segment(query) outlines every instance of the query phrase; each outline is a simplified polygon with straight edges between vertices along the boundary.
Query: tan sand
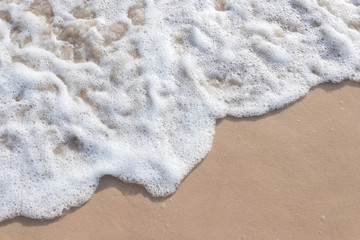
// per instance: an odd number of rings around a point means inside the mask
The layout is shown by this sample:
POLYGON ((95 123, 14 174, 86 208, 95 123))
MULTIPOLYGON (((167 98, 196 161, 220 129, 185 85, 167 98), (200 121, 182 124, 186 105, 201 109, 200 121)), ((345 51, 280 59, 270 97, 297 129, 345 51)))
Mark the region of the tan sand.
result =
POLYGON ((111 177, 103 177, 97 192, 89 202, 80 208, 73 209, 57 219, 50 221, 32 220, 20 217, 0 223, 0 239, 185 239, 330 239, 360 239, 360 84, 346 82, 338 85, 325 84, 315 88, 305 98, 286 108, 272 112, 264 116, 240 120, 230 118, 218 122, 212 151, 203 161, 184 181, 175 194, 165 199, 155 199, 150 197, 143 188, 132 184, 125 184, 111 177))

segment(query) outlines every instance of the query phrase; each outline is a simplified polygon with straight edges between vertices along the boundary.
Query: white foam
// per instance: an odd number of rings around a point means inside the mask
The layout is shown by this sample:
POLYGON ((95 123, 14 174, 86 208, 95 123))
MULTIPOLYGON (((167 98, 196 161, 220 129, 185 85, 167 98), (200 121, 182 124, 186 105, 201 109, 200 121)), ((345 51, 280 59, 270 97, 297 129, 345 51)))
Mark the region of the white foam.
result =
POLYGON ((83 203, 90 198, 101 176, 109 174, 125 181, 143 184, 153 196, 163 196, 173 193, 184 177, 210 150, 216 119, 229 115, 240 117, 258 115, 292 102, 307 93, 312 86, 328 81, 339 82, 345 79, 360 81, 360 2, 356 0, 274 0, 270 1, 256 0, 146 0, 142 1, 124 0, 84 1, 40 0, 13 1, 5 0, 0 3, 0 220, 20 215, 36 218, 51 218, 60 215, 63 209, 83 203))

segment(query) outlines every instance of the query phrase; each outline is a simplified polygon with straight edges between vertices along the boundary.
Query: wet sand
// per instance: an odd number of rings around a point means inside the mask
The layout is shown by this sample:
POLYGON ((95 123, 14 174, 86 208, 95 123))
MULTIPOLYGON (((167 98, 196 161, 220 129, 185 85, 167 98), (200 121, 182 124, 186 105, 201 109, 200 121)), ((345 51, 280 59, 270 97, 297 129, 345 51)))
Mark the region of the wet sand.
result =
POLYGON ((340 84, 324 84, 313 89, 306 97, 287 107, 267 114, 263 116, 244 119, 227 118, 218 122, 212 150, 197 168, 193 170, 180 186, 176 193, 166 199, 152 198, 142 187, 132 184, 125 184, 109 176, 103 177, 93 198, 84 205, 65 212, 62 217, 52 220, 33 220, 20 217, 0 223, 0 240, 11 239, 275 239, 359 239, 360 231, 360 84, 347 82, 340 84))

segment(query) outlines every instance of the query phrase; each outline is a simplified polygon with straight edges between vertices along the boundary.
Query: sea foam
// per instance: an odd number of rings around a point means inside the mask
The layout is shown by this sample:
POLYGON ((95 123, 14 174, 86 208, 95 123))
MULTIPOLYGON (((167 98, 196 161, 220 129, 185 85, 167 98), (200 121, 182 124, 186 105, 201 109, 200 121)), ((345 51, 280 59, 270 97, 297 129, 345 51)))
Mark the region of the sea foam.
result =
POLYGON ((238 117, 259 115, 294 101, 308 92, 311 87, 323 82, 349 80, 360 81, 360 0, 130 0, 74 1, 54 0, 0 0, 0 220, 20 215, 36 218, 51 218, 61 215, 63 210, 83 203, 91 197, 101 176, 109 174, 127 182, 142 184, 153 196, 164 196, 173 193, 186 175, 204 158, 211 148, 216 119, 229 115, 238 117))

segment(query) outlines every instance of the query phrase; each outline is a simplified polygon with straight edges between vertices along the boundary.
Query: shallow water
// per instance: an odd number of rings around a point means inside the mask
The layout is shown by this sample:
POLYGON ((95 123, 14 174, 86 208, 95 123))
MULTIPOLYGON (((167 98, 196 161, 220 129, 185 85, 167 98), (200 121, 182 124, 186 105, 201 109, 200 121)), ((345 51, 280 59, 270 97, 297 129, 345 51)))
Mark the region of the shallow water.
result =
POLYGON ((62 210, 82 203, 90 198, 101 176, 110 174, 124 181, 142 184, 153 196, 163 196, 173 193, 184 177, 210 151, 216 119, 229 115, 238 117, 260 115, 272 109, 279 108, 306 94, 311 87, 323 82, 349 80, 360 81, 360 1, 319 0, 315 1, 278 0, 258 1, 247 0, 127 1, 122 0, 86 1, 35 0, 31 1, 0 1, 0 220, 20 215, 36 218, 52 218, 61 214, 62 210))

